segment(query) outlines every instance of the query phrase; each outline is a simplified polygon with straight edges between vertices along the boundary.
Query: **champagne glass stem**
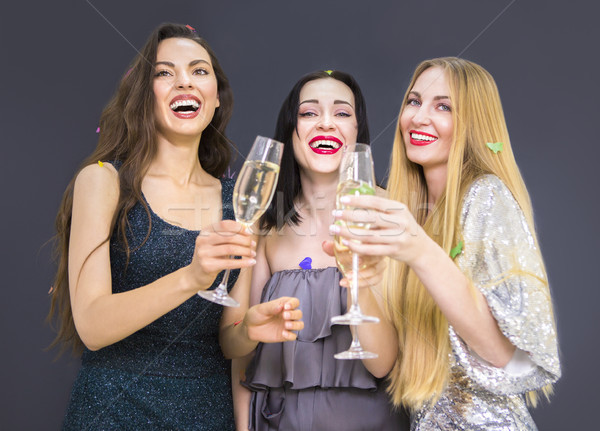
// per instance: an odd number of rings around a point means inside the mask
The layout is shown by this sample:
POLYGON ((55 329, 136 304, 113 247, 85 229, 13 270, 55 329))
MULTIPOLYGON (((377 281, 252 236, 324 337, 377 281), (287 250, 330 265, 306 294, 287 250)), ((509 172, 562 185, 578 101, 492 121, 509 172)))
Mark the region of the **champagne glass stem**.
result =
POLYGON ((225 273, 221 282, 215 290, 215 293, 220 296, 227 295, 227 286, 230 273, 230 269, 226 269, 225 273))
POLYGON ((351 296, 351 311, 357 314, 361 314, 360 309, 358 303, 358 293, 359 271, 359 257, 357 253, 353 253, 352 260, 352 277, 351 292, 350 290, 351 296))
POLYGON ((352 341, 349 350, 352 351, 362 351, 362 347, 360 344, 358 337, 358 329, 356 325, 350 325, 350 329, 352 336, 352 341))
POLYGON ((223 305, 233 307, 238 307, 240 304, 234 299, 228 295, 227 288, 228 281, 230 273, 230 269, 227 269, 224 274, 223 278, 221 282, 216 289, 212 290, 203 290, 198 292, 197 294, 207 300, 223 305))

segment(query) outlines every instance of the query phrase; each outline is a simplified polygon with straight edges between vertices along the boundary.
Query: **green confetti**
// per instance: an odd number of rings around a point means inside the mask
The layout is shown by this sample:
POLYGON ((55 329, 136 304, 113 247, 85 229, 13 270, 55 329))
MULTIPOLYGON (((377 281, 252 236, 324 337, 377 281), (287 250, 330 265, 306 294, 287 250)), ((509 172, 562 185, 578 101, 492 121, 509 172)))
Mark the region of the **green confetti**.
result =
POLYGON ((450 257, 453 259, 459 254, 462 252, 463 245, 463 241, 460 241, 456 246, 451 249, 450 253, 450 257))
POLYGON ((358 195, 356 194, 363 195, 375 195, 375 189, 370 186, 364 183, 359 186, 359 187, 348 190, 348 194, 351 195, 358 195))
POLYGON ((503 144, 502 142, 492 143, 488 143, 490 142, 486 143, 486 146, 496 154, 501 151, 503 150, 503 144))

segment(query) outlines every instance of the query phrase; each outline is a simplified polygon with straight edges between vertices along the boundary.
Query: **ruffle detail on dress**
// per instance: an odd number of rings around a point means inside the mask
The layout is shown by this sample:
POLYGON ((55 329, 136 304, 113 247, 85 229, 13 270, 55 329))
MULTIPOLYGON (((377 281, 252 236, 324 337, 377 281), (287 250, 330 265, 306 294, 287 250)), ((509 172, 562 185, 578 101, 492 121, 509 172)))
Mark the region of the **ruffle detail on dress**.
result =
POLYGON ((286 270, 275 273, 264 288, 261 302, 266 302, 284 296, 291 296, 299 299, 305 328, 299 332, 297 340, 280 343, 259 344, 253 359, 247 368, 245 386, 255 390, 285 387, 296 390, 315 387, 326 388, 350 387, 377 390, 376 379, 367 371, 361 361, 340 360, 334 359, 334 354, 345 350, 350 346, 351 336, 348 325, 331 325, 330 321, 332 317, 345 313, 347 293, 345 289, 339 286, 340 274, 336 267, 325 268, 306 270, 286 270))

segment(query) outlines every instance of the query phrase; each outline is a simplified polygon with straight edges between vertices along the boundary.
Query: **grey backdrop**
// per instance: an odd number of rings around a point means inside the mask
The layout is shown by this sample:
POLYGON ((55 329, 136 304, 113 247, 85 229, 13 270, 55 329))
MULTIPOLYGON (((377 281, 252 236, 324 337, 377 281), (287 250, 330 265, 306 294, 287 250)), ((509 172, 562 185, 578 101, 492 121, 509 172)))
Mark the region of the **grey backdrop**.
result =
POLYGON ((50 301, 47 295, 54 271, 46 241, 52 236, 54 217, 63 191, 80 161, 94 149, 98 117, 130 61, 154 27, 165 20, 190 24, 211 43, 230 79, 237 105, 227 133, 244 155, 256 134, 272 135, 278 107, 294 82, 304 73, 318 69, 339 69, 352 73, 361 84, 367 100, 373 148, 379 180, 385 177, 396 115, 412 70, 421 59, 457 54, 483 65, 497 79, 517 159, 533 199, 542 250, 546 259, 557 312, 564 375, 551 402, 533 411, 541 430, 590 429, 594 423, 599 383, 596 309, 600 295, 598 277, 598 117, 599 111, 597 11, 585 1, 564 2, 491 0, 366 2, 354 0, 340 1, 137 1, 72 1, 24 3, 3 6, 0 39, 2 54, 1 98, 2 150, 0 169, 2 189, 2 245, 1 249, 2 309, 0 316, 3 339, 0 357, 0 428, 4 430, 58 430, 79 361, 65 356, 54 362, 54 353, 44 351, 54 334, 43 322, 50 301))

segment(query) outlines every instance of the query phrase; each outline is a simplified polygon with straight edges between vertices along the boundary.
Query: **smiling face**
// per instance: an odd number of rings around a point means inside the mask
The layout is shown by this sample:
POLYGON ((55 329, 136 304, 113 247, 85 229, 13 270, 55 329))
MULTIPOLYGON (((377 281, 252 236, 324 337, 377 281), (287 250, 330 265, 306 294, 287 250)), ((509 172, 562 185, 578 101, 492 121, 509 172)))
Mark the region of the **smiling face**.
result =
POLYGON ((161 41, 158 47, 153 87, 155 98, 155 115, 158 133, 171 141, 179 136, 190 136, 199 137, 210 122, 219 104, 217 81, 208 52, 195 41, 184 38, 171 38, 161 41))
POLYGON ((301 170, 322 173, 328 173, 337 172, 341 159, 341 149, 344 145, 356 142, 357 134, 357 124, 354 95, 351 89, 344 83, 332 78, 323 78, 307 82, 300 91, 298 115, 296 131, 293 135, 293 142, 294 154, 301 170))
POLYGON ((431 169, 441 168, 445 170, 453 140, 453 131, 454 127, 452 113, 452 102, 450 98, 450 90, 445 72, 441 68, 432 67, 425 70, 416 80, 414 85, 409 93, 408 99, 400 117, 400 126, 406 149, 406 153, 409 160, 422 166, 425 172, 431 169))

